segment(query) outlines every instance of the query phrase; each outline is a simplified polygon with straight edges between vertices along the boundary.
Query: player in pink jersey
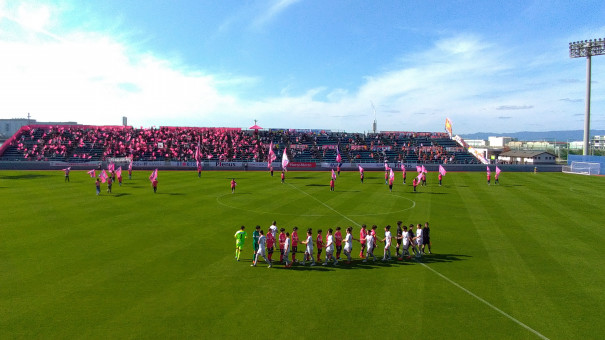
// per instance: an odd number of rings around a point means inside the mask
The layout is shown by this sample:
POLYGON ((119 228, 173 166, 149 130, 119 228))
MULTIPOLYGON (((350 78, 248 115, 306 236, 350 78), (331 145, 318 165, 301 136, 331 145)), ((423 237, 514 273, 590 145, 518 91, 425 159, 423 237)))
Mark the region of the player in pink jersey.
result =
POLYGON ((230 183, 232 193, 236 192, 235 191, 235 190, 237 184, 234 178, 233 178, 231 182, 230 183))
POLYGON ((266 239, 266 244, 269 262, 272 263, 272 255, 274 250, 275 238, 271 232, 268 232, 266 236, 267 240, 266 239))
POLYGON ((285 171, 282 170, 281 175, 281 182, 282 184, 285 183, 285 171))
POLYGON ((330 191, 334 191, 335 186, 335 182, 333 178, 330 181, 330 191))
POLYGON ((321 262, 321 255, 323 247, 322 229, 320 229, 316 232, 318 233, 316 238, 317 254, 317 261, 320 262, 321 262))
POLYGON ((389 189, 391 193, 392 191, 394 179, 393 178, 389 178, 389 189))
POLYGON ((360 258, 364 259, 364 255, 363 254, 366 248, 366 244, 367 228, 365 224, 364 225, 363 223, 362 228, 360 231, 360 239, 359 239, 361 247, 360 252, 360 258))
POLYGON ((438 176, 439 186, 443 185, 442 184, 442 177, 443 177, 441 173, 439 173, 438 176))
POLYGON ((285 230, 284 228, 280 228, 279 240, 280 258, 280 262, 283 262, 284 260, 285 248, 286 237, 285 230))
POLYGON ((343 240, 341 232, 341 227, 336 227, 336 230, 334 234, 334 242, 336 249, 336 259, 339 260, 340 260, 340 256, 342 249, 342 240, 343 240))
POLYGON ((292 263, 296 263, 296 259, 297 247, 300 241, 298 235, 297 230, 299 229, 295 226, 294 225, 293 230, 291 235, 292 251, 292 263))

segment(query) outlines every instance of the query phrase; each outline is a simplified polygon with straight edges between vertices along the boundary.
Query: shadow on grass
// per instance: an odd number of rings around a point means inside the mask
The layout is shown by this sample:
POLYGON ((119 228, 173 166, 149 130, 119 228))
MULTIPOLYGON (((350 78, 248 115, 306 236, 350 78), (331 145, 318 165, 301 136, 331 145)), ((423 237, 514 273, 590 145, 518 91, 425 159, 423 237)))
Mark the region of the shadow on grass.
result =
MULTIPOLYGON (((323 262, 316 262, 316 266, 310 266, 309 262, 303 266, 300 262, 295 264, 290 268, 286 268, 281 262, 274 260, 272 269, 276 269, 310 271, 322 271, 345 270, 369 270, 402 266, 417 265, 421 263, 427 264, 432 263, 443 263, 466 260, 472 257, 468 255, 454 254, 429 254, 419 258, 413 257, 409 259, 398 260, 395 258, 390 261, 383 261, 378 256, 376 261, 370 260, 366 262, 360 259, 354 259, 348 265, 346 262, 346 258, 339 261, 338 265, 334 265, 331 263, 323 267, 323 262)), ((258 267, 265 267, 268 265, 263 260, 259 260, 258 267)), ((240 260, 246 262, 253 262, 250 260, 240 260)))
POLYGON ((335 189, 336 192, 361 192, 358 190, 341 190, 335 189))
POLYGON ((157 192, 159 193, 155 193, 161 195, 178 196, 185 196, 185 194, 181 193, 171 193, 157 192))
POLYGON ((27 179, 31 179, 45 177, 49 177, 49 176, 41 174, 24 174, 22 175, 8 175, 0 176, 0 179, 14 180, 27 179))
POLYGON ((326 184, 308 184, 305 186, 318 187, 327 187, 330 185, 326 184))
POLYGON ((129 193, 115 193, 117 194, 112 194, 113 197, 119 197, 132 195, 129 193))

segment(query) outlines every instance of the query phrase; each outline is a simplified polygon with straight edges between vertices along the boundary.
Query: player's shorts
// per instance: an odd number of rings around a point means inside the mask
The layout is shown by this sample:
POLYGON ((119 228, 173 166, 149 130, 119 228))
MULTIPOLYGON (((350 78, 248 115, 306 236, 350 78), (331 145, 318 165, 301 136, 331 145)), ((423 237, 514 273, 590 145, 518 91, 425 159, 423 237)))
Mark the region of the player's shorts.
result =
POLYGON ((254 245, 254 252, 256 252, 260 249, 259 248, 258 242, 255 242, 254 245))
POLYGON ((423 238, 423 244, 425 245, 429 245, 430 243, 430 237, 428 238, 423 238))
POLYGON ((263 249, 261 249, 257 251, 257 255, 262 257, 266 257, 266 251, 263 249))
POLYGON ((293 253, 297 253, 297 246, 292 246, 292 251, 293 253))
POLYGON ((236 247, 241 248, 244 246, 244 242, 238 241, 236 241, 236 247))
POLYGON ((318 248, 317 252, 319 253, 317 254, 321 254, 322 253, 322 249, 324 248, 318 248))
POLYGON ((268 254, 273 254, 274 248, 272 247, 268 247, 267 250, 268 254))
POLYGON ((285 249, 281 248, 280 249, 280 254, 283 255, 284 255, 285 251, 285 249))
POLYGON ((352 246, 346 246, 345 245, 344 250, 346 253, 350 253, 352 250, 352 246))
POLYGON ((401 245, 402 241, 403 240, 399 239, 396 241, 398 247, 401 245))

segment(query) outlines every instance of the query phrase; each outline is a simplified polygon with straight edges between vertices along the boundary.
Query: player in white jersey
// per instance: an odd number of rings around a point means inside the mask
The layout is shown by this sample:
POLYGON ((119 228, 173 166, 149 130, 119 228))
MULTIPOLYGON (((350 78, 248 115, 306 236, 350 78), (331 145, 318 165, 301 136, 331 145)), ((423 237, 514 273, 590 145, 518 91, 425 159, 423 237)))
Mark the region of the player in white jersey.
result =
POLYGON ((400 256, 399 260, 403 260, 405 256, 408 260, 410 257, 409 248, 413 241, 411 239, 408 233, 408 229, 406 225, 405 227, 404 225, 401 236, 402 246, 401 258, 400 256))
POLYGON ((305 265, 305 261, 309 259, 312 263, 309 265, 314 266, 315 264, 315 260, 313 256, 313 245, 312 230, 310 227, 307 231, 307 236, 306 240, 301 242, 301 243, 306 245, 306 248, 305 253, 303 257, 302 265, 305 265))
POLYGON ((268 264, 269 269, 270 268, 272 267, 271 263, 266 256, 266 238, 262 230, 259 231, 260 236, 258 242, 259 248, 255 255, 255 257, 252 265, 250 266, 256 266, 258 259, 259 255, 260 257, 261 255, 268 264))
POLYGON ((352 235, 352 227, 348 227, 346 230, 346 235, 344 241, 345 243, 344 248, 344 252, 348 259, 346 263, 349 264, 351 263, 352 243, 353 238, 352 235))
POLYGON ((333 255, 335 246, 334 243, 333 235, 333 231, 330 227, 327 232, 326 239, 326 256, 325 261, 323 264, 324 266, 327 265, 329 260, 334 259, 334 265, 338 264, 337 258, 336 260, 333 255))
POLYGON ((421 257, 423 254, 422 250, 423 238, 422 226, 421 224, 417 224, 416 234, 415 241, 415 245, 417 246, 418 252, 416 255, 417 257, 421 257))
POLYGON ((270 232, 273 236, 276 243, 278 240, 277 233, 278 229, 276 225, 276 221, 273 221, 271 226, 269 226, 269 228, 268 232, 270 232))
POLYGON ((391 235, 390 229, 391 225, 387 225, 385 228, 385 238, 380 241, 385 242, 384 253, 382 261, 389 261, 391 260, 391 256, 390 252, 392 236, 391 235))
POLYGON ((292 265, 292 261, 291 263, 288 259, 290 254, 291 248, 291 243, 290 236, 289 232, 287 232, 285 233, 286 237, 284 244, 284 258, 285 266, 286 268, 290 268, 292 265))
POLYGON ((367 245, 366 252, 366 259, 365 259, 361 262, 367 262, 367 261, 371 255, 372 256, 375 263, 376 259, 376 258, 374 254, 373 255, 374 245, 374 238, 372 235, 372 233, 368 233, 366 236, 366 247, 367 245))

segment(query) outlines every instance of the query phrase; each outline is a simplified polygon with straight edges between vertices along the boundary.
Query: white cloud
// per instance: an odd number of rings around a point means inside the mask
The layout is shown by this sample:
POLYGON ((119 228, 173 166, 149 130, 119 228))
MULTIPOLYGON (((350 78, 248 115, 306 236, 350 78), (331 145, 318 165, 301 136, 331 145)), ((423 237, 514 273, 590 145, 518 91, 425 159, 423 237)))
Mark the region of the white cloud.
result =
POLYGON ((300 1, 301 0, 275 0, 270 2, 269 6, 263 9, 263 11, 254 19, 253 24, 254 27, 259 27, 264 25, 270 21, 291 6, 300 1))
MULTIPOLYGON (((545 62, 545 55, 519 56, 512 48, 502 49, 476 35, 464 34, 438 40, 425 51, 402 56, 397 66, 378 74, 369 75, 353 88, 330 88, 318 86, 298 95, 291 94, 296 78, 289 79, 290 86, 272 96, 250 100, 236 95, 250 86, 262 86, 263 75, 213 74, 139 50, 134 46, 106 35, 93 32, 63 32, 56 34, 49 32, 54 19, 52 9, 39 9, 28 19, 18 15, 15 9, 8 10, 0 4, 0 13, 17 18, 11 22, 19 22, 27 32, 17 39, 0 39, 0 92, 3 98, 0 102, 0 114, 4 117, 23 117, 29 112, 39 121, 76 121, 89 124, 120 124, 122 116, 128 116, 130 124, 137 126, 169 125, 249 127, 256 118, 262 127, 307 128, 321 128, 352 131, 369 131, 374 118, 370 101, 376 104, 379 130, 442 131, 445 117, 453 119, 455 132, 462 133, 491 130, 495 132, 504 132, 551 124, 547 129, 574 128, 573 114, 583 110, 583 102, 561 100, 561 98, 584 98, 582 82, 563 82, 559 80, 583 77, 582 63, 557 62, 555 57, 545 62), (525 108, 507 111, 505 121, 500 108, 525 108), (567 63, 573 67, 560 67, 567 63)), ((270 20, 297 1, 275 1, 265 13, 264 20, 270 20)), ((597 109, 604 99, 597 88, 593 97, 597 109)), ((597 70, 592 79, 602 79, 605 72, 597 70)))

